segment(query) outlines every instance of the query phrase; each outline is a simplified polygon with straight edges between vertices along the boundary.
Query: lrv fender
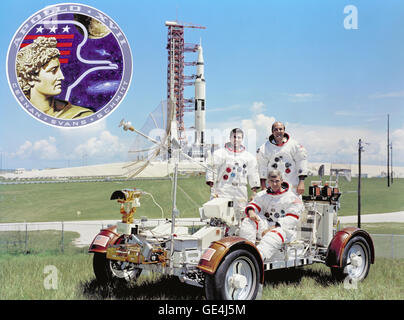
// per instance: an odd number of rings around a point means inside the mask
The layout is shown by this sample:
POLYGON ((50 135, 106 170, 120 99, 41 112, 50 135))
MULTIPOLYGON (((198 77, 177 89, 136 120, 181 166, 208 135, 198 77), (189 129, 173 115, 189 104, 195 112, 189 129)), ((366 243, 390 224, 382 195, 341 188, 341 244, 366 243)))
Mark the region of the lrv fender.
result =
POLYGON ((198 269, 202 271, 211 275, 215 273, 221 262, 226 255, 231 252, 238 249, 243 249, 247 250, 254 255, 257 260, 261 273, 262 277, 259 282, 264 283, 264 268, 263 261, 259 252, 255 245, 249 241, 244 238, 235 236, 223 238, 217 241, 212 242, 208 249, 204 251, 198 265, 198 269))
POLYGON ((342 259, 344 252, 346 246, 349 240, 357 236, 363 237, 367 242, 369 246, 370 250, 370 261, 373 265, 375 257, 375 252, 374 248, 373 241, 369 233, 362 229, 355 227, 347 227, 337 232, 331 241, 328 247, 326 259, 325 264, 330 267, 342 267, 342 259))
POLYGON ((89 248, 88 252, 91 253, 106 253, 108 245, 111 243, 112 244, 116 242, 116 241, 120 236, 116 231, 118 230, 117 229, 116 225, 110 227, 102 229, 101 230, 96 236, 93 240, 89 248))

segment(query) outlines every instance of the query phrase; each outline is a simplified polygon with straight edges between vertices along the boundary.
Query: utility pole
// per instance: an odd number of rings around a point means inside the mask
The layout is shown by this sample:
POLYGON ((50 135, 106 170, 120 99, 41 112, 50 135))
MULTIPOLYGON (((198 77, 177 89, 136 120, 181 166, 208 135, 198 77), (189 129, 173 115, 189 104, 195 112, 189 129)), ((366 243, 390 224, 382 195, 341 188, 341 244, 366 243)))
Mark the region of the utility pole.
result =
POLYGON ((362 143, 361 139, 359 139, 358 148, 358 191, 357 189, 358 195, 358 228, 360 228, 361 223, 361 219, 360 215, 361 211, 361 154, 363 150, 362 143))
POLYGON ((390 170, 389 165, 390 161, 389 158, 390 152, 389 147, 390 149, 389 136, 389 114, 387 114, 387 186, 390 187, 390 170))
POLYGON ((393 144, 391 141, 390 146, 390 164, 391 176, 390 174, 391 180, 391 184, 393 184, 393 144))

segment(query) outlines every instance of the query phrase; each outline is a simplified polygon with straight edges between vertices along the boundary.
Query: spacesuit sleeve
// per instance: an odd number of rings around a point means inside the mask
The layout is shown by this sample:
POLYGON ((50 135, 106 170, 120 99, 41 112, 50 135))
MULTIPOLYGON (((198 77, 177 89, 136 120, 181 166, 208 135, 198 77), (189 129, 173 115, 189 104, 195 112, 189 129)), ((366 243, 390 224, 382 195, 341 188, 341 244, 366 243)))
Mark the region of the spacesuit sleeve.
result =
POLYGON ((256 214, 259 214, 263 209, 264 204, 263 200, 261 196, 257 196, 250 202, 249 202, 245 209, 245 213, 248 217, 249 216, 248 211, 249 209, 253 209, 256 214))
POLYGON ((257 161, 255 157, 253 156, 252 156, 248 163, 248 182, 251 188, 257 187, 258 189, 260 186, 260 179, 258 171, 257 161))
POLYGON ((265 155, 265 144, 264 144, 257 150, 257 154, 256 157, 258 169, 259 177, 261 179, 267 179, 268 169, 268 159, 265 155))
POLYGON ((209 151, 207 152, 207 156, 206 163, 208 168, 206 170, 206 182, 210 181, 212 182, 216 181, 214 179, 214 172, 215 168, 214 159, 214 154, 213 154, 209 151))
POLYGON ((218 171, 221 161, 222 158, 220 154, 220 150, 216 150, 213 154, 210 152, 208 152, 207 159, 206 163, 209 169, 206 170, 206 182, 211 181, 215 183, 216 183, 218 174, 218 171))
POLYGON ((307 176, 308 174, 308 168, 307 170, 308 165, 307 156, 308 156, 307 151, 300 143, 296 142, 295 143, 293 150, 293 158, 296 164, 297 171, 297 175, 300 176, 302 175, 307 176))
POLYGON ((278 219, 278 222, 282 228, 291 229, 292 229, 297 226, 298 223, 301 215, 303 213, 304 207, 302 200, 297 196, 293 194, 293 197, 289 197, 291 198, 286 201, 290 201, 285 211, 286 212, 284 217, 278 219))

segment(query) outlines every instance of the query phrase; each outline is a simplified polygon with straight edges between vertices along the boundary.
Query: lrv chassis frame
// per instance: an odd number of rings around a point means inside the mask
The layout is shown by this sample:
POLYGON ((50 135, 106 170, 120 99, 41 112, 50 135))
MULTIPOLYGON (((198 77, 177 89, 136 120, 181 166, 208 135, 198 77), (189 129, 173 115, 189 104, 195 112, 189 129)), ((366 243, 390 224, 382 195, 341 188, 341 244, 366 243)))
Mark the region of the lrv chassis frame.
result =
MULTIPOLYGON (((138 232, 137 234, 118 234, 115 225, 101 231, 99 235, 109 238, 104 246, 97 245, 94 240, 88 252, 105 252, 108 259, 121 263, 123 269, 129 265, 133 267, 163 274, 178 276, 181 281, 194 286, 203 287, 204 283, 204 273, 214 274, 221 260, 228 252, 242 246, 257 255, 258 251, 254 244, 242 238, 236 236, 224 237, 226 225, 215 219, 211 219, 202 229, 215 232, 219 239, 212 241, 209 246, 204 248, 199 245, 195 246, 197 239, 197 231, 194 235, 184 235, 172 233, 161 236, 153 235, 153 232, 144 227, 142 228, 140 223, 133 224, 138 232), (149 244, 147 248, 142 248, 141 243, 149 244), (187 247, 187 243, 193 243, 192 247, 187 247), (209 257, 209 253, 214 251, 215 253, 209 257), (217 250, 220 254, 215 255, 217 250), (209 259, 205 259, 207 254, 209 259)), ((312 210, 314 217, 311 222, 312 228, 303 227, 300 222, 300 234, 305 231, 309 233, 308 239, 288 244, 284 244, 280 252, 271 260, 262 262, 260 257, 262 271, 266 271, 310 265, 317 262, 326 264, 328 244, 318 244, 315 238, 318 226, 323 222, 320 217, 319 225, 316 217, 322 213, 312 210)), ((314 205, 314 210, 317 203, 328 206, 335 222, 336 214, 335 203, 310 198, 305 200, 306 208, 314 205)), ((175 232, 170 221, 167 221, 166 226, 175 232)), ((331 237, 335 235, 336 230, 334 222, 331 237)), ((183 219, 175 219, 179 222, 183 219)))

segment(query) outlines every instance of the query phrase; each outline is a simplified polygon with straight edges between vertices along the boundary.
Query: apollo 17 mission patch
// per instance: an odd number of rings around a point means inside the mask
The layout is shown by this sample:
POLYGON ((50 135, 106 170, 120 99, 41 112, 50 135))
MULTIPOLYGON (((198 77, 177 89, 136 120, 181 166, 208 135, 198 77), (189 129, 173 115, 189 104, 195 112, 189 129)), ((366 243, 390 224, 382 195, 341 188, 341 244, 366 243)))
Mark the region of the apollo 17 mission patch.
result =
POLYGON ((132 75, 132 57, 130 47, 127 39, 122 31, 116 23, 104 13, 87 5, 66 3, 47 7, 39 11, 27 19, 16 32, 10 44, 7 59, 7 74, 10 87, 20 106, 35 119, 52 126, 59 127, 82 127, 104 118, 111 114, 123 100, 128 90, 132 75))

